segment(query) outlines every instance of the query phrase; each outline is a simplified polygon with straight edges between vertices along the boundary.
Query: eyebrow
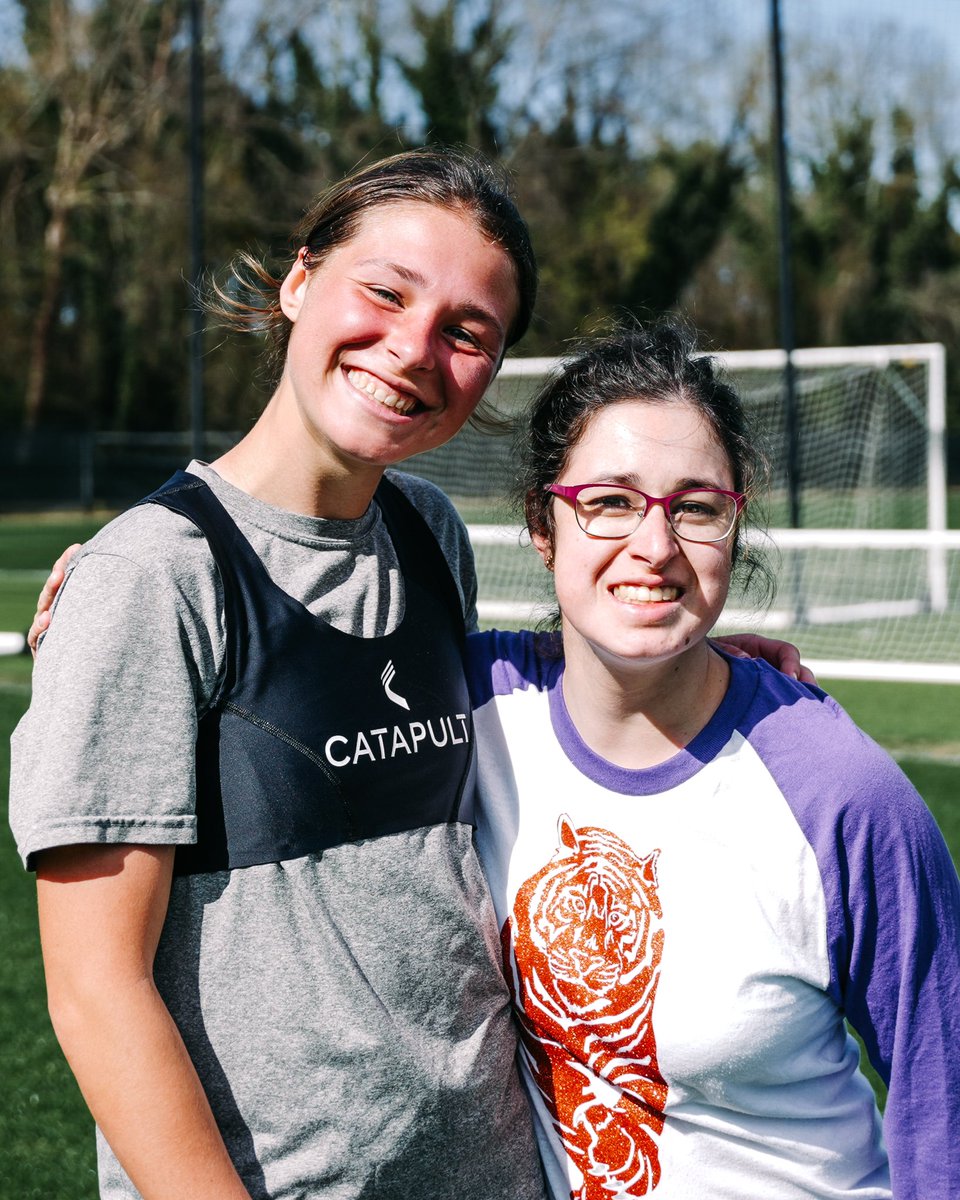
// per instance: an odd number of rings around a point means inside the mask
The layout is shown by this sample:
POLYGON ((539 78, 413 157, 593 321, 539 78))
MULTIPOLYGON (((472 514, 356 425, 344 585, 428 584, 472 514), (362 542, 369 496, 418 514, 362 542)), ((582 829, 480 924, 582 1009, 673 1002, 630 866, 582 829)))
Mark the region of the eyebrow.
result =
POLYGON ((359 266, 376 266, 389 269, 407 282, 417 286, 427 286, 427 280, 420 272, 390 260, 377 258, 371 258, 360 261, 359 266))
MULTIPOLYGON (((360 262, 357 266, 375 266, 390 270, 406 282, 416 287, 428 288, 428 281, 419 271, 401 264, 385 259, 371 258, 360 262)), ((465 316, 491 325, 502 337, 506 337, 506 332, 500 321, 489 310, 478 304, 470 301, 465 301, 458 306, 459 311, 465 316)))
MULTIPOLYGON (((676 482, 667 494, 687 490, 715 490, 728 491, 733 489, 725 487, 715 480, 695 477, 687 477, 676 482)), ((644 490, 639 487, 639 476, 632 472, 609 474, 605 479, 598 481, 630 487, 640 490, 644 490)))

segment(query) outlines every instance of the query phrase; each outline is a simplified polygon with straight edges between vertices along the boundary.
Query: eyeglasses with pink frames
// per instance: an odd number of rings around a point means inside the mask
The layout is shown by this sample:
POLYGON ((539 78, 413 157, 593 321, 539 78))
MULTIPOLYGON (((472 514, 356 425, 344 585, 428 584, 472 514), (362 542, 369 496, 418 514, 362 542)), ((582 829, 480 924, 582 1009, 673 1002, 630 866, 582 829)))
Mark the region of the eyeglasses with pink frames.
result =
POLYGON ((673 532, 683 540, 696 543, 720 542, 729 537, 746 502, 745 494, 739 492, 708 488, 684 489, 663 497, 655 497, 634 488, 618 484, 589 483, 577 485, 548 485, 547 491, 573 503, 579 527, 591 537, 617 539, 629 536, 636 530, 651 507, 661 507, 673 532))

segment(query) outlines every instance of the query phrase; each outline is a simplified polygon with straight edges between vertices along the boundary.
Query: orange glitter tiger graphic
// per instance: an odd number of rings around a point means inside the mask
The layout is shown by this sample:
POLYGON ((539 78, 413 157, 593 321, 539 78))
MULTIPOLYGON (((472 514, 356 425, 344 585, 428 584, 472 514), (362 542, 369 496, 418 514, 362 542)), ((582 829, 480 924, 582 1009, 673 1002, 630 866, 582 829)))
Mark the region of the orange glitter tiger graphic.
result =
POLYGON ((559 848, 548 864, 522 885, 502 933, 504 957, 520 1022, 522 1050, 570 1158, 581 1171, 582 1184, 570 1193, 573 1200, 609 1200, 646 1196, 661 1179, 657 1137, 662 1130, 667 1087, 658 1067, 653 1015, 664 937, 656 874, 657 849, 641 860, 622 839, 601 828, 575 828, 565 815, 559 821, 559 848))

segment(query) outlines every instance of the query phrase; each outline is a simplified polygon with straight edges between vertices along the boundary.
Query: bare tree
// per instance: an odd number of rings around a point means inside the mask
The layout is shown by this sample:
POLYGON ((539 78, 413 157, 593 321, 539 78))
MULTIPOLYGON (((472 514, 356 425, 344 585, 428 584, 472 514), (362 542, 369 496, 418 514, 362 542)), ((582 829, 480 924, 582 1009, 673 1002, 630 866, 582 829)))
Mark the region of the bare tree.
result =
POLYGON ((112 182, 111 156, 138 137, 157 130, 168 84, 168 71, 178 19, 176 0, 124 0, 81 6, 69 0, 48 0, 28 6, 26 25, 33 112, 53 125, 54 143, 50 173, 44 192, 46 220, 43 238, 42 276, 29 345, 22 429, 29 434, 37 427, 44 405, 51 335, 60 304, 64 261, 73 218, 79 209, 91 204, 112 182))

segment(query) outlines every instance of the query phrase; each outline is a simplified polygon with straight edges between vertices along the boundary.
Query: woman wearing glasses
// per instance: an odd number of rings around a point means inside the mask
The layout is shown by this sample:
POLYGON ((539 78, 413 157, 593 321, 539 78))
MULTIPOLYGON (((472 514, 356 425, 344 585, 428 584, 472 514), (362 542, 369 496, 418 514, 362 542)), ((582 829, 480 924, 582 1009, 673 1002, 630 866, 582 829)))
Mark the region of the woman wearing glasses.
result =
POLYGON ((657 1200, 924 1197, 960 1196, 960 886, 946 847, 926 807, 901 772, 825 694, 753 661, 733 661, 706 640, 726 600, 732 572, 744 566, 742 513, 758 482, 758 462, 737 396, 675 326, 623 334, 595 344, 547 385, 533 407, 522 478, 529 532, 557 586, 560 634, 492 633, 470 639, 482 800, 478 842, 501 924, 504 958, 522 1031, 522 1062, 553 1196, 591 1200, 652 1195, 657 1200), (858 1030, 890 1092, 883 1124, 844 1018, 858 1030))

